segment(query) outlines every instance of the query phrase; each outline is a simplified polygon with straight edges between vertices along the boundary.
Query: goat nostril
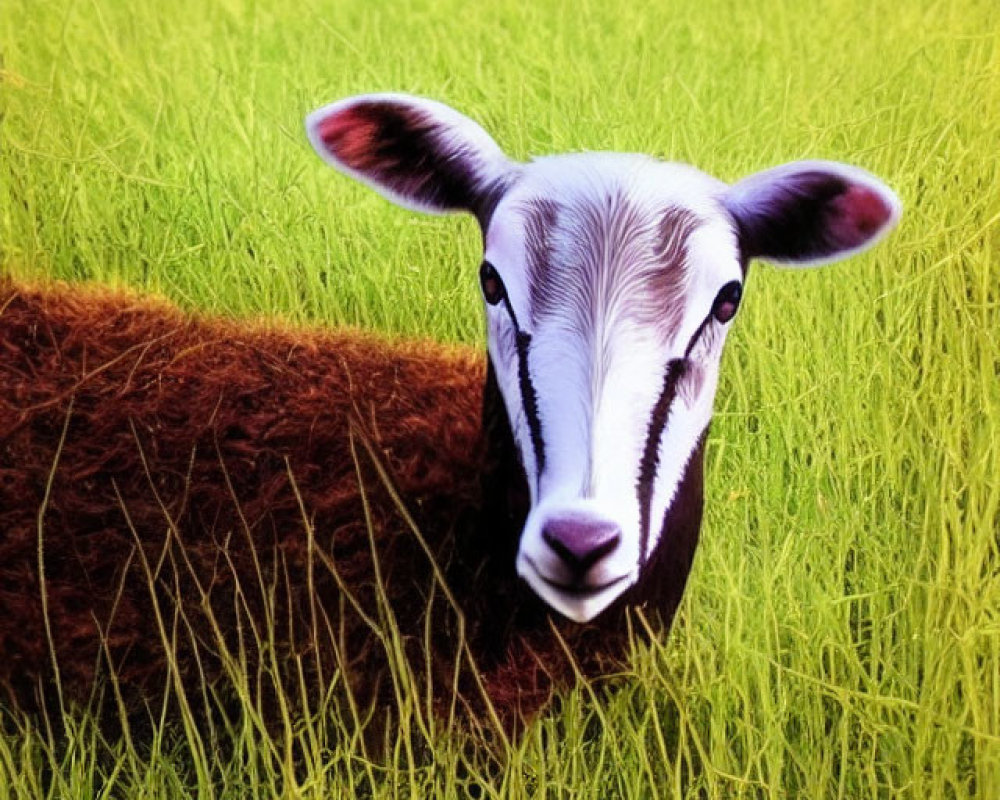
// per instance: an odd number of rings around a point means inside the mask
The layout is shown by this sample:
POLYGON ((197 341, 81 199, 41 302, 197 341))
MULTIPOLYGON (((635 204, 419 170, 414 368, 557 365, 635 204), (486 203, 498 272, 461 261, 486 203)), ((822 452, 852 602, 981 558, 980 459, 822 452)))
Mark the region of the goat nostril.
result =
POLYGON ((572 518, 564 519, 551 519, 543 526, 542 537, 548 546, 557 554, 562 562, 577 576, 582 576, 593 566, 616 549, 621 539, 621 530, 616 524, 606 521, 595 521, 572 518))

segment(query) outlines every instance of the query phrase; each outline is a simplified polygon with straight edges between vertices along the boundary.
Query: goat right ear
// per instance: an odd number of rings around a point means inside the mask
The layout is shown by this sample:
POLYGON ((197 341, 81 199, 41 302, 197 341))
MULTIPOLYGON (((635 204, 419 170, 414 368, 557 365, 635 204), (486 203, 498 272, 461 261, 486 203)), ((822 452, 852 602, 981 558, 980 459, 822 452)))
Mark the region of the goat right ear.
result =
POLYGON ((804 161, 791 163, 754 174, 730 187, 722 201, 736 222, 741 251, 746 259, 759 257, 782 264, 798 266, 815 266, 838 260, 867 249, 886 235, 897 223, 901 214, 900 200, 886 185, 866 171, 840 163, 823 161, 804 161))
POLYGON ((397 204, 416 210, 434 213, 468 211, 480 217, 509 179, 515 168, 491 137, 475 122, 447 106, 434 101, 403 94, 370 94, 349 98, 316 110, 305 119, 309 141, 323 159, 341 171, 370 186, 397 204))

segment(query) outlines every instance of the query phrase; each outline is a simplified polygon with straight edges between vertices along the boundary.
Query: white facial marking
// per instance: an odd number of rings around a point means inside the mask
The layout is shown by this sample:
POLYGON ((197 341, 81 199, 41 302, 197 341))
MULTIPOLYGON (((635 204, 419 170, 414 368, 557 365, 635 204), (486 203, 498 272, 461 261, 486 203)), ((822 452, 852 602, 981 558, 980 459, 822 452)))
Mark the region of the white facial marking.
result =
POLYGON ((690 168, 631 155, 587 154, 542 159, 526 166, 519 181, 498 206, 487 234, 485 258, 498 270, 522 334, 530 335, 527 360, 544 450, 544 469, 539 475, 531 434, 531 421, 521 401, 522 385, 510 311, 503 304, 487 307, 490 353, 518 442, 532 494, 532 507, 521 538, 516 570, 547 603, 571 619, 587 621, 602 611, 637 580, 644 559, 657 545, 663 520, 690 458, 710 420, 724 330, 703 330, 688 357, 693 364, 671 408, 658 445, 658 464, 651 494, 648 535, 642 531, 638 483, 653 410, 661 393, 668 364, 684 357, 690 342, 709 315, 717 291, 729 281, 742 279, 734 230, 718 199, 725 185, 690 168), (546 528, 569 517, 608 522, 621 530, 617 545, 585 571, 574 573, 545 537, 546 528), (545 217, 544 241, 540 243, 538 215, 545 217))

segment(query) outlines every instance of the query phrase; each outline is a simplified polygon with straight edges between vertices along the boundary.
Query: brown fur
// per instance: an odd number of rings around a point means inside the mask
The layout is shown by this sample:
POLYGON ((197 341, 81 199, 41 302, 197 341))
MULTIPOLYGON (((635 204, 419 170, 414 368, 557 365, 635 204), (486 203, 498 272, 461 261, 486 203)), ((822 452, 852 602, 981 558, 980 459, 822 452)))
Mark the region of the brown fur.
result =
POLYGON ((194 692, 203 673, 216 682, 225 672, 219 652, 243 641, 251 674, 273 656, 246 646, 268 617, 275 619, 273 664, 290 679, 301 664, 318 693, 339 680, 362 706, 392 702, 390 660, 375 630, 393 616, 414 672, 432 685, 438 710, 451 708, 460 626, 448 592, 461 610, 465 637, 478 670, 462 669, 457 685, 467 707, 482 713, 477 676, 508 726, 544 705, 554 686, 570 685, 574 674, 563 641, 588 675, 616 669, 627 651, 625 608, 639 600, 650 601, 653 617, 668 625, 683 588, 700 521, 700 455, 686 480, 697 481, 699 507, 679 510, 680 550, 665 549, 642 582, 595 624, 582 626, 553 618, 514 574, 514 555, 526 507, 523 481, 500 400, 481 356, 464 349, 416 342, 391 343, 358 331, 295 331, 187 316, 164 303, 117 293, 62 286, 43 290, 0 282, 0 685, 6 702, 34 709, 50 694, 55 676, 43 611, 43 582, 59 677, 66 697, 83 702, 110 661, 128 707, 160 698, 167 681, 167 653, 177 651, 181 685, 194 692), (414 519, 445 581, 439 582, 423 546, 392 500, 379 466, 414 519), (386 604, 379 603, 375 567, 379 567, 386 604), (174 644, 165 649, 157 616, 174 644))

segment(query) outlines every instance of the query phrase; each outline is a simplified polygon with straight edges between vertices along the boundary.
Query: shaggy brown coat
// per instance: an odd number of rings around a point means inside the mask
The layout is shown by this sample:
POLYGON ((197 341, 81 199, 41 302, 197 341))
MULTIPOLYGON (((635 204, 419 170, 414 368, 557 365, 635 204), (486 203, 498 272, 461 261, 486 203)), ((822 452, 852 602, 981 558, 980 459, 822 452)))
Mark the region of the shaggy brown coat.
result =
MULTIPOLYGON (((249 675, 270 664, 286 678, 304 670, 317 693, 336 683, 361 706, 390 702, 394 692, 393 647, 385 632, 395 627, 413 672, 433 693, 438 710, 451 708, 457 693, 477 714, 483 711, 481 688, 509 723, 543 706, 554 686, 568 685, 574 673, 568 651, 591 676, 619 667, 627 649, 627 607, 648 600, 658 625, 668 625, 683 589, 700 522, 700 506, 678 521, 678 542, 656 560, 641 583, 593 624, 576 625, 551 614, 515 576, 514 558, 528 501, 505 413, 483 356, 464 349, 425 343, 392 343, 358 331, 302 331, 192 317, 163 302, 81 287, 29 288, 0 282, 0 699, 32 709, 51 697, 57 674, 66 699, 85 702, 98 674, 113 670, 127 707, 159 698, 168 684, 168 661, 175 652, 180 687, 195 687, 224 675, 226 653, 245 654, 249 675)), ((701 482, 700 453, 686 480, 701 482)))

